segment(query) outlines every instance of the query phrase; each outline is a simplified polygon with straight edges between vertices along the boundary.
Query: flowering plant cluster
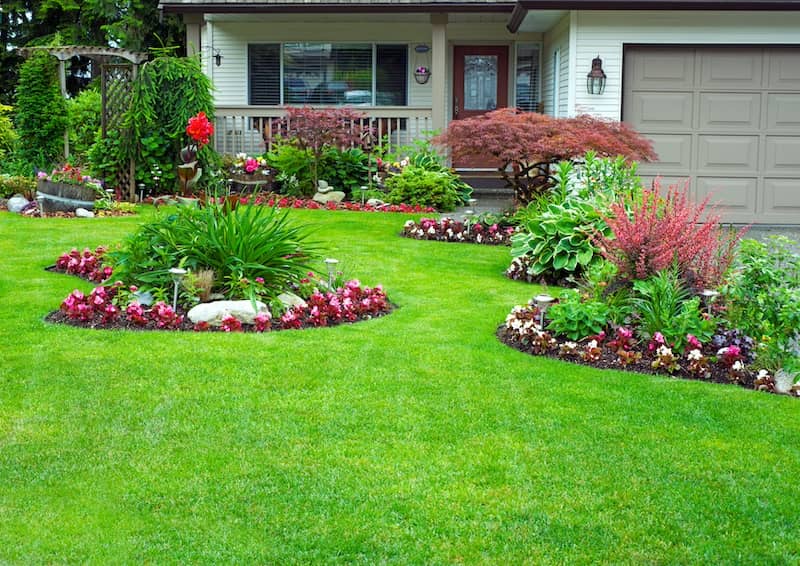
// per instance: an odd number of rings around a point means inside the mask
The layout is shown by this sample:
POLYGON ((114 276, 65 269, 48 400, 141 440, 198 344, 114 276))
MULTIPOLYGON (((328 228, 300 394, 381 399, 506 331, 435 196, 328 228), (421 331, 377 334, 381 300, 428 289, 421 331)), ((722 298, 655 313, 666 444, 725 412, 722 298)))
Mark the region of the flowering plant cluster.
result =
POLYGON ((102 265, 102 259, 107 250, 104 246, 99 246, 93 251, 86 247, 83 251, 79 251, 75 248, 60 255, 56 262, 55 270, 69 274, 78 276, 92 282, 102 282, 108 280, 111 276, 113 272, 112 267, 102 265))
POLYGON ((189 119, 186 128, 186 132, 197 149, 201 149, 210 142, 210 138, 214 131, 214 127, 204 112, 202 111, 189 119))
MULTIPOLYGON (((428 213, 435 212, 435 208, 418 205, 396 204, 373 205, 354 202, 343 202, 337 203, 330 201, 324 205, 314 200, 273 194, 267 194, 256 197, 254 203, 269 206, 276 206, 280 208, 308 209, 343 210, 366 212, 386 212, 411 214, 416 213, 428 213)), ((250 201, 246 198, 243 198, 243 205, 250 201)))
POLYGON ((304 304, 294 306, 280 317, 280 328, 285 329, 300 328, 309 326, 318 327, 323 327, 345 322, 354 322, 360 319, 372 318, 389 312, 390 305, 381 285, 364 288, 358 280, 350 280, 334 291, 323 292, 315 291, 304 304))
POLYGON ((61 312, 70 320, 88 323, 93 327, 109 325, 123 319, 129 321, 135 326, 144 327, 148 325, 163 329, 179 328, 183 321, 183 316, 176 313, 173 308, 162 301, 157 302, 148 309, 135 300, 122 309, 114 302, 122 285, 120 281, 112 285, 95 287, 88 295, 76 289, 65 298, 60 307, 61 312))
POLYGON ((420 240, 427 240, 474 243, 492 245, 509 245, 512 236, 515 231, 515 227, 500 227, 497 223, 489 224, 481 222, 464 222, 445 217, 440 220, 429 218, 423 218, 416 222, 409 220, 404 224, 402 236, 420 240))
POLYGON ((81 169, 68 164, 58 169, 53 169, 49 175, 43 171, 37 172, 37 178, 46 181, 64 183, 74 185, 86 185, 96 189, 101 189, 103 184, 101 180, 93 178, 81 171, 81 169))
POLYGON ((268 176, 271 172, 265 158, 261 156, 250 156, 245 153, 237 153, 231 166, 231 173, 241 175, 249 175, 253 176, 260 175, 268 176))
POLYGON ((415 69, 415 73, 420 74, 429 74, 430 72, 427 66, 419 66, 415 69))
MULTIPOLYGON (((686 346, 677 347, 675 343, 667 342, 662 332, 655 332, 648 341, 637 341, 634 329, 627 326, 618 326, 608 336, 603 332, 575 341, 561 335, 549 332, 547 320, 543 329, 540 323, 541 314, 532 300, 527 306, 515 306, 506 318, 498 333, 501 340, 518 349, 537 355, 544 355, 577 361, 605 368, 623 368, 636 371, 662 373, 675 376, 737 384, 765 391, 775 392, 775 379, 765 370, 758 372, 748 366, 756 360, 748 348, 739 345, 753 342, 737 330, 721 331, 705 343, 696 336, 688 334, 679 342, 686 346)), ((790 390, 790 394, 800 396, 800 386, 790 390)))

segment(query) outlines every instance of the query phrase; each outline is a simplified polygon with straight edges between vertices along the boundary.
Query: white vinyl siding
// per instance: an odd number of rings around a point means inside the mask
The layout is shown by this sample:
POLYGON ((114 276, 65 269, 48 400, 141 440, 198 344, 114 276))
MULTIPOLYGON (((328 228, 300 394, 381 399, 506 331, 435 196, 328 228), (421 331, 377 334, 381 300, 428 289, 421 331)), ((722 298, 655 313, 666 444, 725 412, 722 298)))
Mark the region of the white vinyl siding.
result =
POLYGON ((564 116, 568 115, 569 55, 569 38, 570 30, 568 14, 560 22, 544 35, 543 59, 543 75, 542 92, 545 114, 564 116), (558 89, 558 101, 559 107, 556 112, 554 105, 554 83, 558 89), (553 75, 554 69, 558 68, 560 75, 557 80, 553 75), (558 65, 554 65, 553 60, 557 52, 559 59, 558 65))
POLYGON ((571 73, 576 82, 576 111, 582 111, 617 120, 621 119, 622 93, 622 58, 624 44, 670 44, 755 45, 800 44, 800 12, 723 12, 649 11, 635 12, 613 11, 580 11, 578 15, 576 64, 571 73), (591 66, 591 60, 599 54, 608 78, 605 93, 601 95, 588 95, 585 86, 585 77, 591 66))

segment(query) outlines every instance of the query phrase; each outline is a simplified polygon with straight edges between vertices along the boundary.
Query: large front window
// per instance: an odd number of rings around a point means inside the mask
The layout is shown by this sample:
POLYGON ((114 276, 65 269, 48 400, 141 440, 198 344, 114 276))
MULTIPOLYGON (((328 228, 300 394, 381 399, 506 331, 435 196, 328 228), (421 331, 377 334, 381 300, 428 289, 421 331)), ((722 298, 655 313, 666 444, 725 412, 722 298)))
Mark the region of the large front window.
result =
POLYGON ((254 105, 347 104, 352 105, 407 106, 408 46, 399 44, 343 43, 299 43, 253 44, 248 46, 249 75, 249 103, 254 105))

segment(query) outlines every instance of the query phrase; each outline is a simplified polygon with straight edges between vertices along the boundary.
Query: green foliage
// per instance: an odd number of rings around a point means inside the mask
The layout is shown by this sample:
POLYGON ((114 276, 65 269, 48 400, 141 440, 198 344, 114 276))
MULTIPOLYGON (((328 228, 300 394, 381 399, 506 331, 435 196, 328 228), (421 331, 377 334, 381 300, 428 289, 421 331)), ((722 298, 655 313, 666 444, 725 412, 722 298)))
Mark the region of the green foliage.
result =
MULTIPOLYGON (((161 56, 141 65, 131 94, 130 107, 123 120, 124 133, 120 149, 122 161, 132 158, 137 162, 137 181, 149 184, 152 175, 151 171, 158 167, 162 173, 160 187, 164 192, 175 192, 177 188, 175 167, 181 149, 187 142, 186 128, 189 118, 203 110, 213 123, 214 107, 210 80, 202 71, 198 57, 180 57, 161 56)), ((210 146, 206 146, 198 152, 199 166, 208 171, 219 169, 219 158, 210 146)), ((205 182, 201 176, 201 185, 205 182)))
POLYGON ((771 236, 766 243, 750 239, 742 240, 735 264, 722 291, 728 307, 727 315, 732 327, 738 328, 761 341, 764 357, 772 360, 773 370, 800 360, 800 350, 798 343, 800 318, 800 243, 782 236, 771 236))
POLYGON ((409 165, 403 169, 399 175, 389 175, 384 183, 389 191, 386 201, 396 204, 404 203, 412 205, 432 206, 441 211, 450 211, 454 209, 459 200, 458 192, 454 186, 453 175, 446 171, 433 171, 414 165, 409 165))
POLYGON ((122 248, 106 255, 114 267, 116 277, 128 284, 134 284, 144 289, 168 289, 172 283, 169 268, 181 266, 195 272, 210 269, 216 274, 217 290, 232 298, 241 298, 236 292, 242 277, 254 281, 259 277, 264 279, 265 298, 270 299, 287 290, 290 284, 304 276, 317 253, 315 247, 308 242, 305 230, 292 225, 287 220, 288 211, 262 206, 240 206, 232 210, 224 206, 211 205, 203 208, 182 207, 153 222, 144 225, 126 240, 122 248))
MULTIPOLYGON (((92 173, 97 177, 103 179, 108 187, 117 187, 120 181, 119 176, 121 169, 121 164, 125 163, 125 159, 122 147, 122 135, 120 131, 114 130, 109 130, 105 138, 102 137, 101 132, 96 133, 95 141, 89 150, 87 155, 92 173)), ((137 178, 139 172, 137 169, 137 178)))
POLYGON ((638 280, 633 283, 634 293, 629 301, 636 319, 639 333, 642 338, 649 339, 657 332, 661 332, 668 343, 672 344, 681 349, 685 343, 687 334, 693 334, 702 342, 706 342, 713 336, 716 323, 701 312, 700 297, 692 297, 690 292, 679 276, 675 268, 660 272, 646 280, 638 280))
POLYGON ((560 335, 564 335, 572 340, 579 340, 603 331, 607 326, 610 314, 610 309, 605 303, 582 295, 576 290, 564 290, 561 295, 559 301, 551 306, 546 313, 550 321, 548 329, 560 335))
POLYGON ((310 149, 302 149, 290 143, 279 141, 267 155, 268 164, 277 171, 276 179, 280 182, 279 190, 283 195, 309 197, 315 193, 316 189, 313 184, 311 169, 313 158, 310 149), (288 180, 294 177, 294 183, 288 180))
POLYGON ((58 61, 46 52, 36 50, 21 66, 17 91, 15 119, 16 129, 19 137, 14 155, 27 163, 31 174, 35 168, 47 169, 63 155, 63 138, 67 125, 66 104, 61 94, 57 72, 58 68, 58 61))
POLYGON ((12 109, 12 107, 0 104, 0 161, 4 160, 6 156, 10 153, 17 138, 12 122, 8 114, 12 109))
POLYGON ((343 150, 336 148, 328 148, 323 155, 320 167, 319 178, 325 180, 336 190, 344 191, 351 199, 360 198, 360 186, 367 185, 367 175, 368 155, 361 148, 354 148, 343 150))
POLYGON ((0 175, 0 198, 8 198, 16 194, 21 194, 30 199, 35 193, 37 184, 35 179, 31 177, 4 175, 0 175))
POLYGON ((77 96, 67 100, 68 129, 69 133, 70 153, 72 158, 79 163, 87 163, 89 159, 89 151, 95 142, 101 127, 101 112, 102 98, 100 93, 93 89, 86 89, 77 96))

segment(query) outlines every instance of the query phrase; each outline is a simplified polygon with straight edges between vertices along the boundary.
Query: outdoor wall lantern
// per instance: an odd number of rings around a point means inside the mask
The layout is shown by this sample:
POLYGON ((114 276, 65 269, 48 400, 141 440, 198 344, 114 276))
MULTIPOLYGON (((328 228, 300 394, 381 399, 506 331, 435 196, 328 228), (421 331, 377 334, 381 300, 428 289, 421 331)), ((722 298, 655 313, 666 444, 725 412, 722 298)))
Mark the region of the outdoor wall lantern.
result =
POLYGON ((605 88, 607 76, 606 75, 602 68, 602 61, 598 55, 598 56, 592 60, 591 69, 587 76, 587 93, 595 95, 599 95, 603 94, 605 88))
POLYGON ((223 57, 221 54, 221 50, 216 48, 212 47, 213 57, 215 61, 216 66, 221 66, 221 61, 223 57))

